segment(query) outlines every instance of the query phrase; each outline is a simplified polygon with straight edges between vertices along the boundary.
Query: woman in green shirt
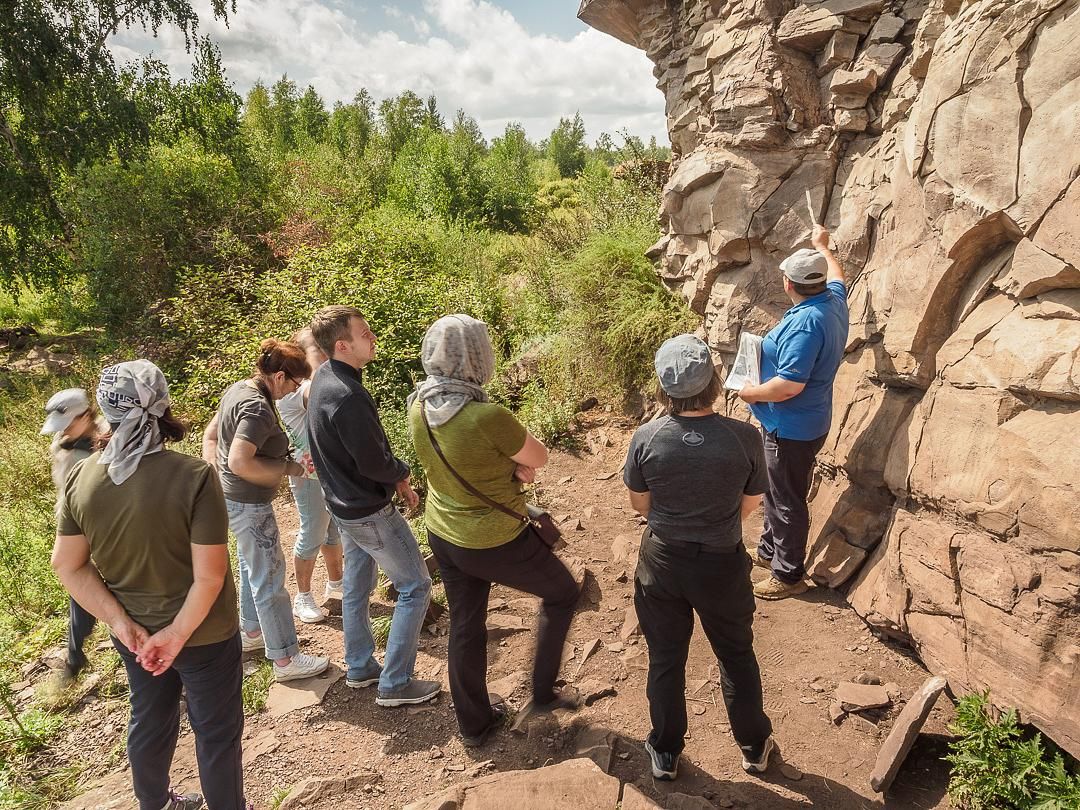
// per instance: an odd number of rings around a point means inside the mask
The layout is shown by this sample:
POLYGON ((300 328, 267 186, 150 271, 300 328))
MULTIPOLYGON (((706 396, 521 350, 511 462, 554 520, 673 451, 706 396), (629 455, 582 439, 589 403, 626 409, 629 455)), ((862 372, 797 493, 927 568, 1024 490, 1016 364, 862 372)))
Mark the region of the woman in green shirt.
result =
POLYGON ((425 513, 429 542, 438 562, 451 614, 448 660, 450 687, 464 745, 478 747, 505 718, 505 706, 490 704, 486 684, 487 644, 486 615, 491 584, 498 583, 542 598, 532 679, 534 711, 577 707, 576 697, 568 693, 558 694, 553 688, 579 592, 572 575, 546 544, 516 519, 493 508, 468 491, 438 455, 431 440, 432 435, 456 473, 484 495, 514 511, 524 513, 527 507, 521 484, 533 481, 535 469, 547 463, 547 450, 506 408, 490 403, 482 386, 492 378, 495 362, 486 324, 463 314, 438 319, 425 334, 421 357, 427 377, 410 399, 409 428, 416 452, 429 477, 425 513))

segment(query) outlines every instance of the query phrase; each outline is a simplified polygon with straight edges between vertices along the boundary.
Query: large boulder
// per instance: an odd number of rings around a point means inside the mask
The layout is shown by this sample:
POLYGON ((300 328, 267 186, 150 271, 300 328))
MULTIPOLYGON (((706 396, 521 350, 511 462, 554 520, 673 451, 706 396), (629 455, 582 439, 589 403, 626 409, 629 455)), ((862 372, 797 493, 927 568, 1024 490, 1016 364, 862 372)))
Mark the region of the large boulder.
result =
POLYGON ((844 588, 853 606, 870 624, 910 643, 956 692, 989 687, 995 700, 1011 705, 1072 753, 1080 755, 1080 711, 1070 698, 1080 686, 1080 467, 1080 139, 1080 0, 767 0, 751 3, 584 0, 581 19, 643 49, 654 62, 667 113, 675 164, 662 201, 663 238, 651 252, 662 278, 702 316, 704 333, 722 362, 730 362, 743 329, 761 334, 777 322, 788 305, 776 267, 784 256, 807 243, 814 219, 824 219, 848 274, 851 317, 849 351, 836 381, 833 426, 820 457, 812 504, 811 575, 821 584, 844 588))

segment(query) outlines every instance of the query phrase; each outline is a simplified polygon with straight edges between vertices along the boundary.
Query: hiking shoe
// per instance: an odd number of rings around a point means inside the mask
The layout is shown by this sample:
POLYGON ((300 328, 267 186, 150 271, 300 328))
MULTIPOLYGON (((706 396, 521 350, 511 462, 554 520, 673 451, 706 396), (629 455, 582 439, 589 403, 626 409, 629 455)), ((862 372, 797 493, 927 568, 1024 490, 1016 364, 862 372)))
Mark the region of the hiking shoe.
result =
POLYGON ((754 567, 755 567, 767 570, 771 570, 772 561, 761 557, 755 552, 750 553, 754 567))
POLYGON ((403 687, 392 692, 379 691, 375 701, 377 705, 385 707, 395 707, 423 703, 437 697, 441 690, 441 683, 413 678, 403 687))
POLYGON ((255 636, 249 636, 247 632, 241 631, 242 647, 242 652, 246 653, 251 652, 261 651, 265 649, 264 639, 261 633, 255 636))
POLYGON ((748 773, 764 773, 768 767, 770 755, 776 750, 776 745, 774 740, 770 735, 762 745, 762 749, 760 755, 755 758, 752 753, 743 752, 742 769, 748 773))
POLYGON ((679 754, 662 753, 655 750, 650 741, 646 738, 645 749, 649 755, 652 775, 655 779, 663 781, 673 781, 677 776, 679 754))
POLYGON ((501 704, 492 705, 492 719, 486 728, 480 734, 469 736, 462 735, 462 743, 464 747, 471 748, 475 748, 483 746, 487 741, 490 735, 502 725, 506 721, 508 714, 505 704, 501 704))
POLYGON ((365 688, 377 684, 381 676, 382 670, 381 666, 376 665, 375 668, 365 673, 361 673, 355 676, 351 672, 346 675, 346 686, 353 689, 365 688))
POLYGON ((206 805, 203 798, 199 793, 194 793, 183 795, 170 791, 170 797, 168 802, 161 810, 200 810, 206 805))
POLYGON ((795 596, 805 593, 810 588, 804 579, 791 584, 780 581, 775 576, 771 576, 754 585, 753 590, 755 597, 766 600, 778 600, 795 596))
POLYGON ((328 668, 329 662, 328 657, 314 656, 301 653, 292 656, 290 663, 285 666, 280 666, 274 662, 273 667, 274 680, 280 683, 321 675, 328 668))
POLYGON ((343 600, 343 585, 341 580, 335 581, 327 581, 324 590, 324 601, 331 599, 343 600))
POLYGON ((322 622, 327 618, 328 612, 316 604, 312 594, 308 592, 306 593, 298 593, 294 599, 293 604, 293 612, 294 616, 304 623, 311 624, 322 622))

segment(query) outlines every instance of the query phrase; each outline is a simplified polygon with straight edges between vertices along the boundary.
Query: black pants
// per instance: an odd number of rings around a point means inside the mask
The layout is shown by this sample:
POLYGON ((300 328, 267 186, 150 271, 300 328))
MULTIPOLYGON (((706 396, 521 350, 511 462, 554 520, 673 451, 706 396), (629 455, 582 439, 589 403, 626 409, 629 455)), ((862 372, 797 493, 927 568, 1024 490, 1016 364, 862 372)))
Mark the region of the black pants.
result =
POLYGON ((778 580, 790 584, 800 581, 805 574, 805 558, 810 522, 807 502, 816 455, 824 444, 826 436, 809 441, 782 438, 762 430, 769 484, 769 488, 764 497, 764 525, 757 553, 763 560, 771 561, 772 573, 778 580))
POLYGON ((96 624, 96 618, 82 607, 71 597, 69 607, 69 626, 67 660, 68 670, 74 675, 86 666, 87 659, 83 648, 87 639, 92 633, 96 624))
POLYGON ((242 780, 241 741, 244 724, 241 685, 242 680, 241 643, 239 634, 221 643, 183 648, 168 671, 155 677, 140 666, 130 651, 114 637, 113 643, 123 659, 129 680, 131 708, 127 745, 135 795, 141 810, 161 810, 169 800, 169 773, 179 732, 181 689, 186 693, 189 720, 195 736, 196 755, 202 791, 208 810, 245 810, 242 780))
POLYGON ((731 552, 708 552, 696 544, 667 544, 645 529, 635 576, 635 608, 650 653, 647 691, 652 727, 650 742, 658 752, 677 754, 682 752, 686 730, 685 670, 696 610, 703 629, 720 664, 722 693, 734 738, 743 751, 757 753, 772 730, 771 722, 764 712, 760 671, 753 648, 752 624, 755 604, 750 577, 751 561, 742 544, 731 552))
POLYGON ((526 529, 513 540, 503 545, 487 549, 468 549, 453 544, 428 531, 429 544, 438 562, 447 597, 450 616, 448 667, 451 693, 460 730, 465 737, 479 734, 491 723, 492 713, 486 683, 487 653, 487 608, 491 584, 501 584, 541 598, 532 680, 533 700, 538 703, 547 703, 555 698, 553 687, 559 671, 564 645, 580 593, 572 574, 547 546, 526 529))

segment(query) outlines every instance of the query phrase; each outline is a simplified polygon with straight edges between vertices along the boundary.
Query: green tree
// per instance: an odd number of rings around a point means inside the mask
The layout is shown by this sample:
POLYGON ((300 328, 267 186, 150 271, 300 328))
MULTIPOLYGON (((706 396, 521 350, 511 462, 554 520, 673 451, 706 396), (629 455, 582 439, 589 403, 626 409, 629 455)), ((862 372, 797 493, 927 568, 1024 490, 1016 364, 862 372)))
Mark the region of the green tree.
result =
POLYGON ((577 176, 585 167, 587 156, 585 141, 585 127, 579 112, 572 118, 560 118, 559 123, 546 141, 545 151, 557 166, 560 176, 565 178, 577 176))
POLYGON ((445 121, 439 112, 437 106, 437 99, 433 93, 426 98, 422 125, 432 130, 441 130, 445 129, 445 121))
POLYGON ((297 140, 300 145, 309 145, 322 142, 326 136, 330 117, 321 98, 315 90, 313 86, 309 85, 297 104, 296 115, 296 130, 297 140))
MULTIPOLYGON (((123 161, 139 153, 149 142, 149 129, 127 91, 131 83, 123 79, 106 44, 108 37, 126 27, 142 26, 155 34, 164 23, 179 28, 190 48, 199 20, 189 0, 24 0, 6 4, 0 16, 0 189, 0 281, 10 286, 21 280, 39 284, 54 280, 70 266, 73 225, 62 198, 63 182, 80 164, 116 153, 123 161)), ((210 0, 212 15, 225 18, 234 5, 228 0, 210 0)))
POLYGON ((370 95, 366 89, 361 89, 350 104, 335 103, 328 125, 328 138, 341 156, 359 160, 363 155, 371 138, 374 128, 374 106, 370 95))
POLYGON ((489 181, 484 208, 489 213, 491 227, 512 232, 525 232, 529 230, 535 217, 538 187, 533 169, 535 158, 535 149, 530 143, 522 126, 516 123, 510 123, 506 127, 502 136, 494 139, 485 161, 485 168, 489 181))
POLYGON ((423 127, 428 118, 428 111, 423 100, 410 89, 397 96, 382 101, 379 106, 379 117, 391 158, 395 158, 408 141, 423 127))
POLYGON ((299 98, 296 84, 283 75, 273 86, 271 90, 271 119, 273 123, 273 146, 276 153, 282 155, 296 148, 297 109, 299 104, 299 98))

